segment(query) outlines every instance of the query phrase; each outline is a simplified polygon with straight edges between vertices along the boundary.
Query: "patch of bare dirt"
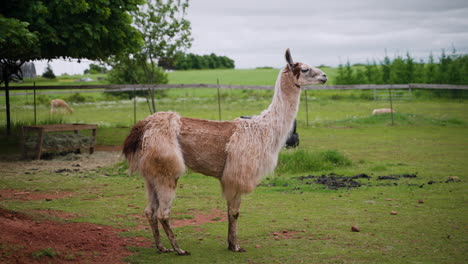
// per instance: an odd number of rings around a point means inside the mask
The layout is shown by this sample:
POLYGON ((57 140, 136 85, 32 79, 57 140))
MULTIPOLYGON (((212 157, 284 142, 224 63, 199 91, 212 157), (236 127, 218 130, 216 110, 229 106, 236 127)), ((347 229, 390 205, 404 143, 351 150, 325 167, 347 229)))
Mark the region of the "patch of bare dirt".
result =
MULTIPOLYGON (((178 213, 172 213, 171 226, 177 228, 177 227, 192 226, 197 226, 202 225, 207 223, 226 222, 227 220, 227 212, 222 211, 218 209, 213 208, 210 212, 195 211, 188 214, 191 216, 190 219, 177 219, 178 213)), ((150 227, 144 214, 133 214, 134 219, 140 223, 136 228, 138 230, 150 230, 150 227)))
POLYGON ((284 240, 295 239, 301 239, 303 236, 304 231, 298 231, 282 230, 284 231, 276 232, 272 233, 273 238, 276 240, 281 240, 286 239, 284 240))
POLYGON ((22 160, 19 156, 1 157, 0 160, 0 174, 7 175, 16 175, 18 176, 26 174, 34 174, 38 172, 58 173, 61 172, 71 172, 88 171, 103 167, 109 166, 123 160, 123 157, 120 151, 96 151, 92 154, 85 153, 79 154, 69 153, 63 156, 56 156, 52 159, 46 160, 43 159, 39 160, 22 160))
POLYGON ((172 221, 172 225, 173 227, 194 226, 200 225, 208 223, 214 223, 222 221, 227 221, 227 213, 217 209, 212 209, 210 213, 202 212, 193 212, 193 218, 191 219, 173 219, 172 221))
POLYGON ((125 238, 118 235, 122 230, 107 226, 102 226, 86 223, 73 223, 48 221, 40 221, 29 216, 16 212, 0 208, 0 263, 123 263, 122 258, 133 254, 126 248, 130 246, 148 247, 152 244, 148 239, 142 238, 125 238))
POLYGON ((73 193, 67 192, 47 192, 49 193, 42 192, 30 191, 26 191, 11 189, 0 189, 0 200, 17 200, 28 201, 41 200, 52 201, 52 200, 64 198, 69 197, 73 195, 73 193))
POLYGON ((106 146, 100 145, 102 146, 96 146, 95 149, 97 151, 105 151, 109 152, 110 151, 121 152, 123 148, 123 146, 106 146))

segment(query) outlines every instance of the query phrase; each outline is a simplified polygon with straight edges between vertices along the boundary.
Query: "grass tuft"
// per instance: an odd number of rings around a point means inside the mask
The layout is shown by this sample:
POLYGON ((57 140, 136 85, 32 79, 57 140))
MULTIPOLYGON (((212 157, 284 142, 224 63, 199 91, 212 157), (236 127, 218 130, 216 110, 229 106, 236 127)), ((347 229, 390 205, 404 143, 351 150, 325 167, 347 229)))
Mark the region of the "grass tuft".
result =
POLYGON ((46 248, 48 249, 44 249, 36 251, 32 253, 31 253, 33 257, 34 258, 38 260, 42 258, 43 257, 47 257, 54 258, 59 255, 60 255, 60 253, 52 248, 46 248))
POLYGON ((351 161, 341 153, 335 150, 328 150, 320 152, 314 152, 302 149, 296 150, 285 150, 280 153, 279 158, 278 165, 276 171, 280 173, 296 173, 317 171, 328 170, 338 167, 342 167, 351 165, 351 161))

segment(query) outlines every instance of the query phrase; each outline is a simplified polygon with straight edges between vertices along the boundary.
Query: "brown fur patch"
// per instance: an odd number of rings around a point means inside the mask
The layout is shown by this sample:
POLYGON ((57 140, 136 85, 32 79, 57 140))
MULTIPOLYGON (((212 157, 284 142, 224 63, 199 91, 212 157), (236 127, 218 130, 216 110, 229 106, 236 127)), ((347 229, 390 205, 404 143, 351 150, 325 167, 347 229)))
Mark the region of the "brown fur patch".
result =
POLYGON ((226 121, 225 122, 182 117, 181 120, 181 130, 178 138, 182 151, 185 163, 190 169, 203 174, 220 178, 223 172, 227 155, 225 151, 225 147, 231 136, 237 123, 226 121))
POLYGON ((293 66, 293 71, 292 69, 293 75, 297 78, 295 79, 299 79, 300 74, 301 70, 301 66, 300 68, 301 64, 299 63, 295 63, 293 66))
POLYGON ((143 120, 133 126, 130 133, 126 138, 123 146, 123 150, 122 151, 125 156, 127 159, 136 152, 141 149, 142 139, 147 121, 143 120))

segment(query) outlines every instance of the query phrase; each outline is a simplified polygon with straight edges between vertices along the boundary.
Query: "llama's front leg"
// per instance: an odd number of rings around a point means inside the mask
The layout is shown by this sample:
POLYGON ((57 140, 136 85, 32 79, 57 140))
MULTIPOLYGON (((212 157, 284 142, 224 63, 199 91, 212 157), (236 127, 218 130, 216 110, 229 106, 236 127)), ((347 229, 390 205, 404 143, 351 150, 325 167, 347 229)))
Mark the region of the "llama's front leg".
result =
POLYGON ((229 220, 228 229, 228 249, 235 252, 246 252, 246 250, 245 250, 239 246, 238 238, 237 225, 241 200, 241 194, 237 195, 233 198, 228 200, 228 222, 229 220))

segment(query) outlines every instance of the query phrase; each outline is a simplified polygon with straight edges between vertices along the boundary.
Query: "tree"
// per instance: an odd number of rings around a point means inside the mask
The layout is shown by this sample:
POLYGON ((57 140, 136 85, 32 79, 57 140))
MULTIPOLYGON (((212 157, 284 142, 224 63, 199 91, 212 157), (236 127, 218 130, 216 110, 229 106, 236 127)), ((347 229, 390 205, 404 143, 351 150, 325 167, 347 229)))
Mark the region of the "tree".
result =
MULTIPOLYGON (((140 32, 143 38, 144 42, 142 49, 137 52, 130 52, 113 58, 107 62, 115 68, 126 68, 133 82, 144 84, 154 84, 161 83, 157 62, 161 58, 172 58, 178 51, 182 51, 190 46, 192 40, 190 36, 191 32, 190 22, 185 17, 188 6, 188 0, 147 0, 145 3, 131 13, 134 18, 134 25, 140 32)), ((148 93, 147 100, 150 113, 156 112, 155 93, 154 88, 149 88, 148 93)))
POLYGON ((437 78, 436 74, 437 70, 436 65, 434 61, 434 57, 431 51, 430 53, 427 65, 425 66, 424 77, 424 82, 427 83, 435 83, 435 82, 437 78))
POLYGON ((368 83, 367 80, 366 75, 366 71, 360 67, 358 68, 357 68, 355 76, 353 78, 353 83, 356 84, 364 84, 368 83))
POLYGON ((354 73, 353 68, 351 66, 349 60, 348 60, 344 68, 344 78, 345 84, 355 84, 354 75, 353 77, 354 73))
POLYGON ((405 76, 405 83, 412 83, 414 80, 415 71, 414 60, 410 55, 408 51, 406 54, 406 58, 404 61, 406 67, 405 76))
POLYGON ((381 84, 382 82, 382 77, 381 72, 378 67, 375 60, 374 59, 372 65, 368 60, 367 63, 365 66, 365 73, 367 80, 367 84, 381 84))
MULTIPOLYGON (((146 74, 141 66, 140 66, 138 61, 129 59, 129 60, 124 62, 122 61, 114 66, 107 76, 107 78, 110 83, 121 84, 138 84, 147 83, 147 78, 146 74)), ((130 99, 135 96, 148 97, 148 91, 144 91, 140 90, 135 92, 131 91, 113 92, 111 93, 116 96, 125 97, 126 99, 130 99)), ((152 79, 157 80, 157 84, 158 83, 164 84, 168 82, 168 77, 163 68, 159 67, 154 70, 154 75, 152 79)), ((154 91, 155 97, 160 98, 165 97, 165 90, 158 90, 154 91)), ((146 67, 150 68, 151 64, 146 67)))
POLYGON ((43 72, 42 77, 49 79, 55 79, 56 77, 50 65, 51 64, 48 64, 46 69, 44 73, 43 72))
POLYGON ((408 83, 407 79, 406 70, 406 66, 404 61, 402 57, 401 56, 397 56, 393 61, 390 67, 391 67, 390 78, 389 83, 396 84, 401 84, 408 83))
MULTIPOLYGON (((11 52, 11 49, 5 51, 2 43, 1 57, 17 60, 52 59, 57 58, 85 58, 93 60, 100 60, 116 54, 121 54, 128 50, 138 49, 141 39, 138 31, 131 26, 132 19, 128 12, 136 9, 142 0, 103 1, 98 0, 62 1, 45 0, 41 1, 29 0, 19 0, 15 1, 7 1, 3 4, 0 15, 11 21, 20 21, 24 24, 22 36, 31 34, 35 36, 35 41, 30 45, 17 47, 16 49, 24 49, 24 52, 11 52)), ((9 39, 4 39, 10 49, 13 43, 9 39)), ((2 24, 2 28, 9 26, 2 24)))
POLYGON ((448 82, 446 83, 455 84, 461 84, 461 81, 463 73, 462 74, 461 70, 463 67, 461 63, 460 56, 457 55, 455 48, 453 48, 452 53, 449 57, 451 58, 450 65, 449 63, 448 70, 448 77, 447 75, 448 82))
POLYGON ((449 66, 451 63, 451 58, 445 54, 445 50, 443 48, 442 51, 439 61, 438 70, 436 74, 436 82, 441 83, 447 83, 448 81, 448 74, 449 66))
POLYGON ((425 66, 424 61, 421 59, 419 63, 414 64, 414 73, 413 82, 416 83, 423 83, 425 82, 424 78, 424 74, 425 66))
POLYGON ((106 67, 102 65, 102 66, 95 64, 90 64, 89 67, 89 69, 84 70, 84 74, 100 74, 108 72, 107 68, 106 67))
POLYGON ((234 68, 235 66, 233 60, 225 56, 218 56, 212 52, 210 55, 197 55, 192 53, 186 54, 179 52, 174 55, 174 58, 159 58, 158 65, 166 69, 184 70, 193 69, 211 69, 234 68))
POLYGON ((391 62, 387 54, 387 52, 385 49, 385 56, 383 61, 381 64, 382 75, 382 79, 383 83, 387 84, 390 83, 391 66, 391 62))
POLYGON ((336 79, 335 80, 335 84, 338 85, 346 84, 344 78, 344 69, 343 64, 340 63, 338 66, 336 79))
POLYGON ((143 0, 125 0, 113 1, 91 0, 67 1, 43 0, 17 0, 2 2, 0 12, 0 53, 1 83, 5 83, 7 107, 7 130, 10 134, 10 117, 8 84, 11 80, 22 77, 20 67, 26 61, 41 59, 70 58, 102 60, 112 55, 121 54, 133 50, 139 49, 141 42, 140 33, 131 25, 132 19, 128 12, 136 9, 143 0))

